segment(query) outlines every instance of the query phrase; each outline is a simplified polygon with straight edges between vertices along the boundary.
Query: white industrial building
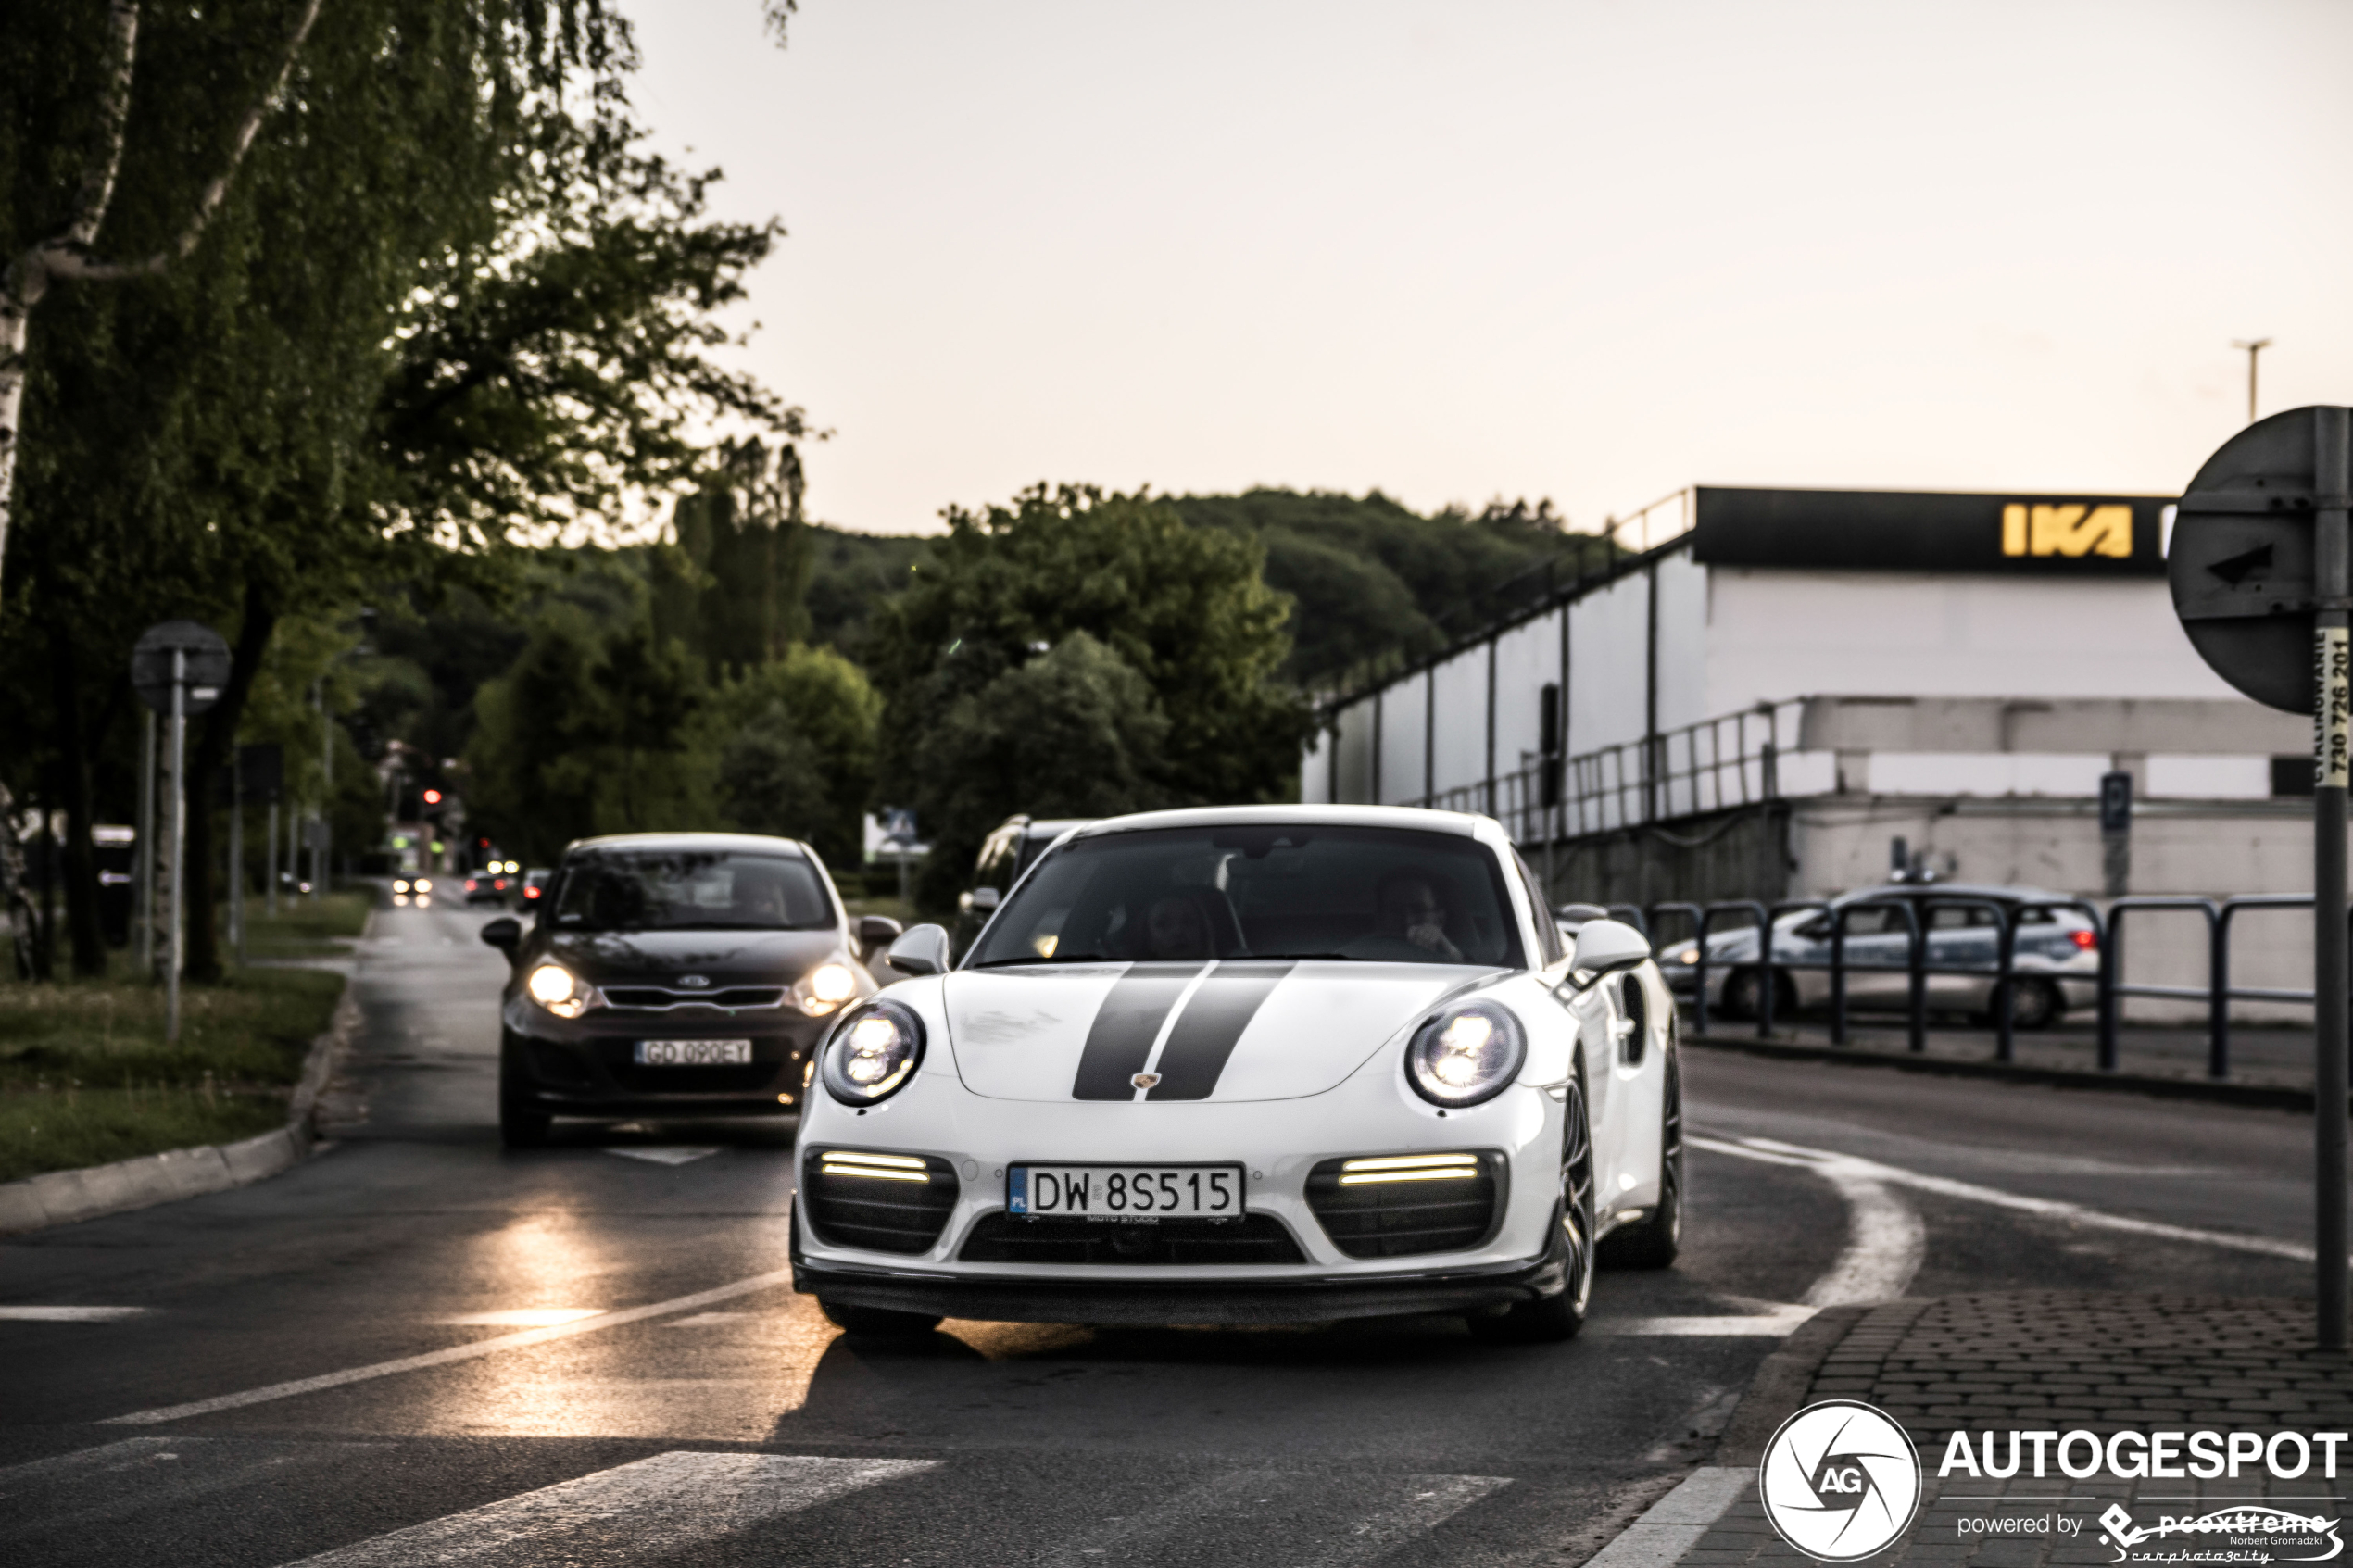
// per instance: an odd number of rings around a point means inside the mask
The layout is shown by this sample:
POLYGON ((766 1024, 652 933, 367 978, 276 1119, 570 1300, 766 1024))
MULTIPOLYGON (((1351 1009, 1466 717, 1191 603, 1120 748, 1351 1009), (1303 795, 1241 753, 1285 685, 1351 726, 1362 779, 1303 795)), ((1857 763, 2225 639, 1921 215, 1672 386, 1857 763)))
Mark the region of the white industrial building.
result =
MULTIPOLYGON (((1428 805, 1499 816, 1564 898, 1647 904, 1663 899, 1821 897, 1886 879, 1894 850, 1947 878, 2045 886, 2070 894, 2297 892, 2309 887, 2309 722, 2241 697, 2205 667, 2178 626, 2163 573, 2167 497, 1787 491, 1693 487, 1617 526, 1628 553, 1580 581, 1532 584, 1516 608, 1477 635, 1328 701, 1301 773, 1302 799, 1428 805), (2103 840, 2097 808, 2102 774, 2129 773, 2136 797, 2129 838, 2103 840)), ((2241 960, 2247 984, 2294 984, 2286 970, 2241 960)), ((2133 940, 2136 971, 2177 945, 2133 940)), ((2259 947, 2273 922, 2286 935, 2286 916, 2264 914, 2247 923, 2259 947)))

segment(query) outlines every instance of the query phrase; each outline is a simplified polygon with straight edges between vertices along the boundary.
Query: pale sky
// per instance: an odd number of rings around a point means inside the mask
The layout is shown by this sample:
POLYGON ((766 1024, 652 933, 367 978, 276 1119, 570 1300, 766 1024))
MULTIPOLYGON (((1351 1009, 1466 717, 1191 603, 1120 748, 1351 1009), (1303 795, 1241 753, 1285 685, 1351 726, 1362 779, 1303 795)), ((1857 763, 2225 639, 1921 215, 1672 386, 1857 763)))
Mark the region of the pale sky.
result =
POLYGON ((2231 340, 2263 335, 2262 411, 2353 396, 2353 6, 2343 0, 1972 4, 1752 0, 1737 4, 804 0, 784 52, 762 38, 757 0, 638 0, 641 108, 667 148, 724 168, 721 212, 783 219, 791 233, 756 277, 752 367, 836 435, 808 453, 812 516, 869 532, 929 530, 946 503, 985 504, 1043 478, 1183 493, 1275 485, 1388 493, 1417 508, 1547 495, 1582 528, 1687 484, 2174 493, 2245 417, 2246 359, 2231 340))

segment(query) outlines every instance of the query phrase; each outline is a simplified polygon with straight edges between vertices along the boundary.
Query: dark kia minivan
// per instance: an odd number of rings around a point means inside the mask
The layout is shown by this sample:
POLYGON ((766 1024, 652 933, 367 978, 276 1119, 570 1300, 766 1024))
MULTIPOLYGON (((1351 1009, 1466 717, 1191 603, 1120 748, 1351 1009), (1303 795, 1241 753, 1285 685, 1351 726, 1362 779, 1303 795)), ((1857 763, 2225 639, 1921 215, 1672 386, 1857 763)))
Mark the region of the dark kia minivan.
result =
POLYGON ((794 1113, 803 1090, 805 1066, 837 1014, 879 989, 862 960, 900 935, 899 922, 876 915, 851 922, 822 861, 805 843, 760 835, 697 833, 612 835, 570 845, 525 925, 511 917, 488 922, 481 937, 509 953, 513 971, 503 993, 499 1108, 502 1138, 510 1148, 542 1142, 556 1115, 609 1119, 794 1113))

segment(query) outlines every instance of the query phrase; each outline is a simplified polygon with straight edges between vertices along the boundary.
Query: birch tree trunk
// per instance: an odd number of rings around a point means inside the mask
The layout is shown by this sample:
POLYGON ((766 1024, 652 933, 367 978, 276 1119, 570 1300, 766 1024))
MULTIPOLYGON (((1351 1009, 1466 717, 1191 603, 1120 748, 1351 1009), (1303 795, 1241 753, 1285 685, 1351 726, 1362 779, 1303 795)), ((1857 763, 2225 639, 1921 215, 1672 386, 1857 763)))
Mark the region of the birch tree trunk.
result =
POLYGON ((112 197, 122 158, 135 70, 140 0, 112 0, 108 13, 107 57, 97 127, 87 153, 71 218, 62 230, 15 257, 0 274, 0 570, 4 571, 29 360, 29 319, 53 281, 112 282, 160 274, 194 250, 221 202, 271 103, 280 96, 323 1, 306 0, 272 77, 237 126, 221 169, 201 193, 174 242, 139 261, 107 263, 91 258, 112 197))

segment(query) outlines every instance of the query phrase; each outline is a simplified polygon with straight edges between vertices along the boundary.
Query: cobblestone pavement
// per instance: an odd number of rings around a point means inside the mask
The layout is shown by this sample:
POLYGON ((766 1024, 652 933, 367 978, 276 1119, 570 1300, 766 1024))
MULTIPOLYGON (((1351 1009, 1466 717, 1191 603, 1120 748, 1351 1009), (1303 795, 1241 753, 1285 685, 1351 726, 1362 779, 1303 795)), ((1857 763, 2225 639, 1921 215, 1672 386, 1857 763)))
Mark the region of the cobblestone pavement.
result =
MULTIPOLYGON (((2321 1534, 2310 1548, 2279 1547, 2247 1555, 2224 1533, 2173 1535, 2117 1546, 2099 1518, 2114 1503, 2127 1508, 2134 1528, 2254 1503, 2333 1521, 2343 1514, 2353 1442, 2339 1451, 2339 1477, 2326 1478, 2317 1453, 2304 1476, 2279 1480, 2258 1460, 2215 1480, 2068 1478, 2054 1462, 2036 1479, 2030 1461, 2012 1478, 1936 1474, 1953 1432, 2143 1429, 2353 1432, 2353 1360, 2311 1349, 2311 1305, 2285 1300, 2038 1292, 1955 1297, 1880 1306, 1860 1317, 1821 1361, 1801 1403, 1844 1398, 1873 1404, 1901 1423, 1920 1450, 1925 1480, 1918 1519, 1894 1548, 1866 1562, 2020 1568, 2127 1562, 2261 1563, 2340 1555, 2334 1534, 2321 1534)), ((1676 1562, 1681 1566, 1808 1563, 1775 1535, 1752 1483, 1676 1562)), ((2007 1463, 2004 1438, 1993 1457, 2007 1463)))

